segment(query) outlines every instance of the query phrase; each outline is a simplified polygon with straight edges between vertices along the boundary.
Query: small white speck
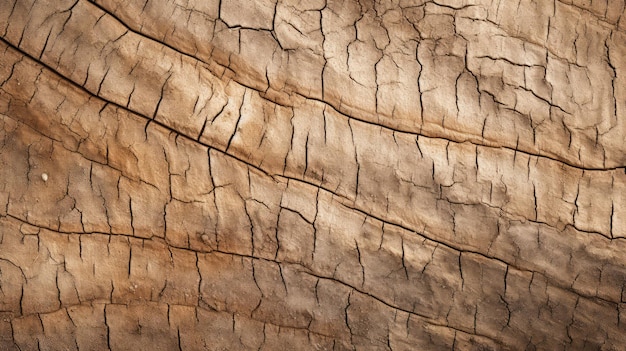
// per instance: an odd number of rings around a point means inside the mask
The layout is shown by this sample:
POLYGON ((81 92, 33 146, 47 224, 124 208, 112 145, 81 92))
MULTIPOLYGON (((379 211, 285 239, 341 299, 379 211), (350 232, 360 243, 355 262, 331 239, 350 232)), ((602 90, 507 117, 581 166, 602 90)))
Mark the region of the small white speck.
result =
POLYGON ((47 173, 43 173, 42 172, 41 177, 44 182, 47 182, 48 178, 48 177, 47 173))

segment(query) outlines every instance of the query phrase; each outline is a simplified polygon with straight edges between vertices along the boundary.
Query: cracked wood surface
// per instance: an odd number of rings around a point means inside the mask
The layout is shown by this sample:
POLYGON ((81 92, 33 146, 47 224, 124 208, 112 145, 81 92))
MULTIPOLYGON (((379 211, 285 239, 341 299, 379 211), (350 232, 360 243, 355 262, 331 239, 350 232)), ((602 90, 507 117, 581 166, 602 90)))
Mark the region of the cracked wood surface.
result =
POLYGON ((622 349, 626 343, 626 23, 624 0, 589 1, 385 0, 254 0, 175 1, 133 0, 2 0, 0 10, 0 348, 9 350, 110 349, 290 349, 489 350, 622 349))

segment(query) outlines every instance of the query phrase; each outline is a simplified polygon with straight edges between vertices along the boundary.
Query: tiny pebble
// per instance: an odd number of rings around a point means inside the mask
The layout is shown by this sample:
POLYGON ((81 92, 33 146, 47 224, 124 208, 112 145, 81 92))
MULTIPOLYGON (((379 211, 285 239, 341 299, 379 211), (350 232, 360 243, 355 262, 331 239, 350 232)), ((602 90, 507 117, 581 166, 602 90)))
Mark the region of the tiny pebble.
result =
POLYGON ((209 236, 205 234, 204 233, 201 237, 201 240, 206 244, 210 243, 209 242, 209 236))
POLYGON ((45 182, 47 182, 48 178, 48 175, 46 173, 42 173, 41 176, 42 180, 45 182))

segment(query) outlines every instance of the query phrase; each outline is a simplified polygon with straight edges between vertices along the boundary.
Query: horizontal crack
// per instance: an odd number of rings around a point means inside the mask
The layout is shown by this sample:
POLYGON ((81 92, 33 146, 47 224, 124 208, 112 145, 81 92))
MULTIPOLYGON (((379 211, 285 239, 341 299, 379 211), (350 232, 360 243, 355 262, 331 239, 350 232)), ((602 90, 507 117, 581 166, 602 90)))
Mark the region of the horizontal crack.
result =
POLYGON ((489 336, 483 334, 471 332, 448 325, 434 322, 432 317, 430 317, 411 311, 395 306, 367 292, 353 286, 340 280, 330 277, 321 276, 311 272, 305 271, 303 273, 310 275, 319 279, 329 280, 345 286, 359 293, 375 300, 390 308, 400 311, 404 312, 412 316, 416 316, 425 322, 431 325, 435 326, 448 328, 453 330, 462 332, 469 335, 473 335, 483 337, 493 341, 499 345, 503 346, 501 342, 489 336))
MULTIPOLYGON (((46 69, 55 74, 65 81, 81 90, 89 95, 106 102, 120 109, 141 117, 171 132, 181 136, 189 140, 190 142, 199 144, 223 154, 259 171, 265 175, 273 179, 280 177, 286 179, 290 179, 311 185, 352 202, 354 201, 338 194, 335 194, 332 190, 324 188, 320 183, 320 185, 309 182, 303 179, 291 178, 280 175, 271 174, 262 168, 258 167, 235 155, 230 154, 224 150, 217 149, 212 145, 199 141, 194 137, 178 131, 158 121, 131 110, 123 106, 95 95, 84 87, 68 79, 46 64, 38 61, 28 54, 23 52, 6 41, 2 38, 0 40, 13 49, 21 53, 33 61, 45 67, 46 69)), ((533 272, 526 269, 520 269, 501 259, 488 256, 483 253, 470 250, 465 250, 448 243, 441 242, 418 231, 399 224, 388 221, 360 209, 347 206, 344 204, 348 208, 358 211, 366 215, 385 223, 392 224, 409 231, 414 232, 430 240, 441 244, 460 252, 474 253, 490 259, 499 261, 522 271, 533 272)), ((561 288, 591 299, 595 298, 601 300, 615 304, 615 302, 598 297, 583 295, 563 285, 561 288)), ((606 240, 614 240, 620 238, 609 238, 602 236, 606 240)), ((370 122, 362 121, 362 122, 382 127, 370 122)))
MULTIPOLYGON (((243 258, 253 260, 261 261, 283 265, 295 266, 301 268, 299 272, 321 279, 332 281, 342 285, 379 302, 392 309, 404 312, 410 315, 418 317, 426 323, 436 326, 444 327, 460 331, 469 334, 488 338, 494 341, 497 341, 486 335, 476 334, 469 331, 460 329, 444 324, 436 322, 433 318, 416 312, 407 310, 394 305, 375 295, 361 289, 355 287, 341 280, 316 273, 302 263, 267 259, 268 258, 259 257, 215 249, 204 251, 198 251, 183 247, 177 246, 168 242, 164 239, 157 237, 144 238, 136 237, 130 234, 115 234, 99 232, 72 232, 62 231, 47 227, 30 223, 8 213, 7 216, 0 216, 0 218, 7 217, 23 223, 56 233, 67 235, 93 235, 116 236, 124 237, 141 241, 151 241, 163 244, 170 247, 195 254, 215 253, 243 258)), ((187 305, 189 306, 202 308, 209 311, 230 312, 205 308, 199 303, 202 296, 198 295, 198 305, 187 305)), ((81 305, 90 301, 86 300, 81 300, 81 305)), ((39 313, 22 314, 22 317, 26 316, 39 313)), ((63 309, 73 305, 61 305, 63 309)), ((289 326, 288 327, 296 329, 306 329, 289 326)), ((126 305, 111 302, 110 304, 126 305)), ((168 304, 172 306, 178 304, 168 304)), ((45 313, 53 313, 53 311, 45 313)))
MULTIPOLYGON (((191 304, 187 305, 178 303, 167 303, 156 301, 144 301, 145 304, 150 305, 165 305, 169 307, 175 306, 186 307, 192 307, 204 310, 210 312, 231 314, 232 315, 239 315, 244 318, 266 324, 275 326, 286 329, 299 330, 303 330, 311 334, 333 339, 342 340, 336 336, 333 336, 313 331, 307 328, 303 328, 292 326, 274 323, 249 316, 241 315, 237 313, 226 310, 218 310, 204 307, 204 306, 191 304)), ((114 302, 103 302, 103 299, 96 299, 92 300, 83 300, 78 303, 62 305, 59 309, 45 312, 36 312, 26 313, 14 319, 19 319, 34 316, 51 315, 63 310, 67 310, 73 307, 82 306, 87 306, 92 307, 97 305, 110 306, 125 306, 123 307, 137 306, 136 302, 127 304, 114 302)))
MULTIPOLYGON (((595 13, 590 10, 578 5, 573 2, 569 3, 562 0, 558 0, 558 2, 566 6, 572 7, 581 12, 589 14, 594 17, 600 22, 611 27, 611 30, 613 30, 626 33, 626 29, 619 28, 619 17, 617 23, 615 24, 607 21, 605 17, 599 15, 599 14, 595 13)), ((606 4, 607 8, 610 4, 610 1, 607 1, 606 4)))
MULTIPOLYGON (((132 234, 117 233, 91 232, 68 232, 28 222, 25 220, 8 213, 4 216, 0 215, 0 218, 5 217, 9 217, 13 219, 36 227, 63 234, 74 235, 88 234, 107 235, 117 235, 142 240, 152 240, 156 238, 163 241, 167 245, 181 250, 198 253, 207 253, 216 252, 246 258, 262 260, 268 262, 295 264, 304 268, 310 269, 300 263, 290 262, 275 261, 260 257, 225 251, 216 248, 203 251, 192 250, 186 247, 177 246, 168 242, 168 240, 157 236, 153 236, 146 238, 133 236, 132 234)), ((359 209, 350 207, 344 204, 340 204, 347 208, 379 221, 382 223, 389 224, 421 236, 426 239, 460 253, 471 253, 492 261, 496 261, 522 272, 544 275, 543 273, 519 267, 504 260, 496 257, 492 257, 477 251, 464 249, 452 244, 437 240, 432 237, 398 223, 391 222, 370 214, 359 209)), ((555 284, 554 286, 582 297, 591 300, 597 300, 614 305, 618 305, 620 301, 613 301, 597 296, 588 295, 572 289, 572 287, 559 284, 555 284)))
MULTIPOLYGON (((613 167, 586 167, 578 165, 566 160, 557 158, 543 153, 534 153, 529 151, 501 145, 485 143, 487 140, 483 138, 483 143, 479 143, 469 138, 465 140, 457 139, 452 139, 448 137, 436 136, 431 133, 424 133, 423 128, 419 128, 420 132, 408 129, 397 129, 350 115, 340 110, 330 102, 316 98, 307 96, 299 92, 294 93, 310 101, 317 101, 325 105, 330 107, 335 111, 346 118, 360 121, 372 125, 394 131, 421 136, 427 138, 445 140, 456 143, 461 143, 468 142, 475 145, 492 148, 502 148, 522 153, 531 156, 535 156, 564 164, 576 169, 592 171, 608 171, 624 169, 626 173, 626 165, 613 167)), ((136 30, 125 23, 119 18, 109 11, 93 1, 87 1, 91 4, 110 16, 127 29, 137 35, 163 45, 177 53, 191 59, 208 65, 209 63, 198 58, 158 39, 136 30)), ((235 76, 233 79, 240 85, 252 90, 258 92, 260 97, 267 101, 284 107, 285 105, 266 96, 265 91, 259 90, 250 85, 246 85, 235 76)), ((214 61, 213 62, 221 67, 230 69, 214 61)), ((27 54, 24 53, 36 62, 40 62, 27 54)))
MULTIPOLYGON (((303 179, 285 177, 281 175, 270 174, 260 166, 256 166, 246 160, 228 152, 227 150, 222 150, 200 140, 175 129, 159 121, 132 110, 115 102, 107 100, 91 92, 84 87, 68 79, 51 67, 44 63, 38 61, 28 54, 15 47, 10 43, 6 42, 3 38, 0 40, 13 49, 19 52, 33 61, 45 67, 45 68, 73 86, 78 88, 86 93, 118 108, 148 120, 148 123, 153 123, 171 132, 184 137, 188 140, 219 152, 235 159, 257 170, 270 177, 280 176, 288 179, 292 179, 319 187, 332 193, 337 196, 344 197, 325 188, 320 184, 311 183, 303 179)), ((368 121, 346 116, 348 118, 356 120, 366 124, 412 135, 414 134, 385 127, 368 121)), ((582 168, 571 165, 568 165, 575 168, 584 170, 611 171, 622 169, 621 167, 599 169, 593 168, 582 168)), ((500 149, 508 149, 517 152, 525 153, 514 148, 499 146, 495 147, 471 143, 479 146, 500 149)), ((432 137, 416 134, 422 137, 433 139, 445 140, 454 143, 458 143, 456 141, 444 138, 432 137)), ((591 232, 586 233, 598 234, 609 240, 622 239, 626 239, 621 237, 610 238, 600 233, 591 232)), ((561 161, 544 156, 528 154, 537 157, 545 157, 552 161, 561 162, 561 161)), ((317 101, 324 102, 317 99, 311 99, 317 101)), ((98 163, 102 164, 98 161, 90 160, 98 163)), ((579 229, 572 226, 576 230, 580 231, 579 229)), ((345 198, 350 201, 354 201, 347 198, 345 198)), ((342 113, 338 110, 337 113, 342 113)), ((623 169, 626 173, 626 168, 623 169)))
MULTIPOLYGON (((340 204, 349 209, 356 211, 379 221, 383 223, 393 225, 403 229, 404 230, 415 233, 433 242, 456 251, 462 253, 469 253, 477 255, 490 260, 497 261, 507 266, 523 272, 533 273, 544 275, 543 273, 515 266, 515 265, 497 257, 492 257, 480 252, 473 250, 468 250, 446 242, 437 240, 425 233, 412 229, 401 224, 390 221, 377 217, 357 208, 350 207, 344 204, 340 204)), ((591 300, 595 299, 612 304, 617 304, 620 302, 613 301, 597 296, 587 295, 577 291, 573 290, 569 287, 564 285, 554 285, 562 289, 591 300)))

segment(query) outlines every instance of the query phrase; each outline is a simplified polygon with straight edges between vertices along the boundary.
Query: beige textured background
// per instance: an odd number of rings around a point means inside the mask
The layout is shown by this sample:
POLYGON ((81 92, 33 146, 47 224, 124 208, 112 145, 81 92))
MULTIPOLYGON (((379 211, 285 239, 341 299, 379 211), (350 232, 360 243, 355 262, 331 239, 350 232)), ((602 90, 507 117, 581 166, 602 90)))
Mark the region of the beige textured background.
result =
POLYGON ((235 350, 239 349, 412 350, 624 350, 626 343, 626 20, 624 0, 376 0, 172 0, 0 0, 0 350, 235 350))

